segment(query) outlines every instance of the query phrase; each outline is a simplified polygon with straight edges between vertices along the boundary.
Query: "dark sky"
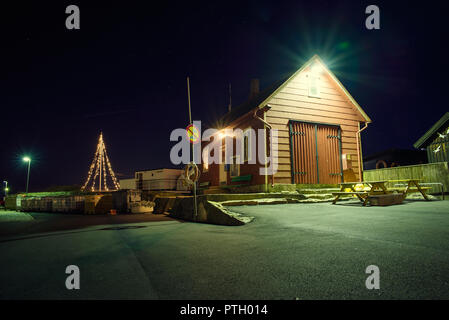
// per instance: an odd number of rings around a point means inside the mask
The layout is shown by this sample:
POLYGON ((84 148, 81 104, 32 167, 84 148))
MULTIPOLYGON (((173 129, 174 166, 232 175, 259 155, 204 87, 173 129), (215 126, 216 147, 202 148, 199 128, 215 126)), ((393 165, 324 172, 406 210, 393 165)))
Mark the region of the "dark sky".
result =
POLYGON ((149 1, 122 1, 118 3, 75 0, 15 5, 2 4, 1 14, 0 107, 1 133, 0 180, 8 180, 13 191, 25 190, 26 168, 21 159, 26 154, 33 158, 30 181, 30 191, 37 191, 52 185, 83 184, 93 156, 99 132, 103 131, 112 165, 119 178, 132 174, 136 170, 171 166, 169 157, 171 129, 185 127, 188 122, 186 75, 191 77, 193 118, 209 123, 227 111, 228 83, 232 84, 234 106, 242 102, 248 97, 250 78, 260 78, 262 88, 297 69, 315 53, 319 54, 373 120, 362 136, 364 155, 393 147, 408 148, 436 121, 448 110, 447 90, 448 86, 447 6, 444 2, 425 1, 418 7, 411 1, 273 1, 251 1, 165 2, 156 6, 149 1), (365 7, 370 4, 378 4, 381 12, 381 30, 365 29, 365 7), (81 30, 65 29, 65 7, 70 4, 78 5, 81 12, 81 30))

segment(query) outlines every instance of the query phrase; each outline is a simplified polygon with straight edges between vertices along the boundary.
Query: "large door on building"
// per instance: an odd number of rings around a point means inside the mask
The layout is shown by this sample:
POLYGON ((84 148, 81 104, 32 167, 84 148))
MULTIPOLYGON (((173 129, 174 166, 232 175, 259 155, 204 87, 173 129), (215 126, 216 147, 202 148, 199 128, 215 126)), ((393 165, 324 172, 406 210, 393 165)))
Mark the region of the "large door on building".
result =
POLYGON ((339 184, 342 180, 341 145, 341 132, 339 126, 310 123, 294 121, 289 121, 290 140, 292 183, 299 184, 339 184))

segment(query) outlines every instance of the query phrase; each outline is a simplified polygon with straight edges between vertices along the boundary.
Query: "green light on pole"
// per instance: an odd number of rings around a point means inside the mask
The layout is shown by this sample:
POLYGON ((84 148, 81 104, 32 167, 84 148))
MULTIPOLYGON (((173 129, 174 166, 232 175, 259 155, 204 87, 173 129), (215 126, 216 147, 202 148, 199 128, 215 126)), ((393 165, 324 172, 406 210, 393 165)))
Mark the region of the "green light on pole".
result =
POLYGON ((29 180, 30 170, 31 158, 27 157, 25 157, 24 156, 23 161, 28 162, 27 180, 26 187, 26 193, 28 193, 29 180))

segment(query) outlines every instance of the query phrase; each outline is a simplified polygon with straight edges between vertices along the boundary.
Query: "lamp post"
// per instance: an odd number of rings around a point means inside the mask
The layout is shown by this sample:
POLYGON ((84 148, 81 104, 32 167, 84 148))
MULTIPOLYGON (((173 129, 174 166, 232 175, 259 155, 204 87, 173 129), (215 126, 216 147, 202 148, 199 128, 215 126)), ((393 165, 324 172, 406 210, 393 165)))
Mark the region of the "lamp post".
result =
POLYGON ((3 181, 3 182, 5 185, 4 191, 5 195, 6 197, 9 190, 8 185, 8 181, 3 181))
POLYGON ((23 161, 28 162, 27 180, 26 187, 26 193, 28 193, 29 180, 30 170, 31 158, 27 157, 25 157, 24 156, 23 161))

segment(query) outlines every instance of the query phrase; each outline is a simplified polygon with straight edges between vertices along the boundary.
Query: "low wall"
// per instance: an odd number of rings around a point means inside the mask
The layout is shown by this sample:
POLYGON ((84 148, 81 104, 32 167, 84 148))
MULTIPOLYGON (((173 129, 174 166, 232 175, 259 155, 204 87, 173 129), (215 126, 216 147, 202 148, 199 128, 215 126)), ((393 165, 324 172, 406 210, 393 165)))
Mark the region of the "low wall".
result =
MULTIPOLYGON (((387 168, 371 170, 367 170, 362 173, 365 181, 393 180, 406 179, 420 179, 424 182, 433 183, 443 183, 444 187, 444 192, 449 192, 449 170, 447 162, 439 162, 437 163, 425 164, 387 168)), ((432 186, 428 193, 441 193, 440 186, 432 186)))

